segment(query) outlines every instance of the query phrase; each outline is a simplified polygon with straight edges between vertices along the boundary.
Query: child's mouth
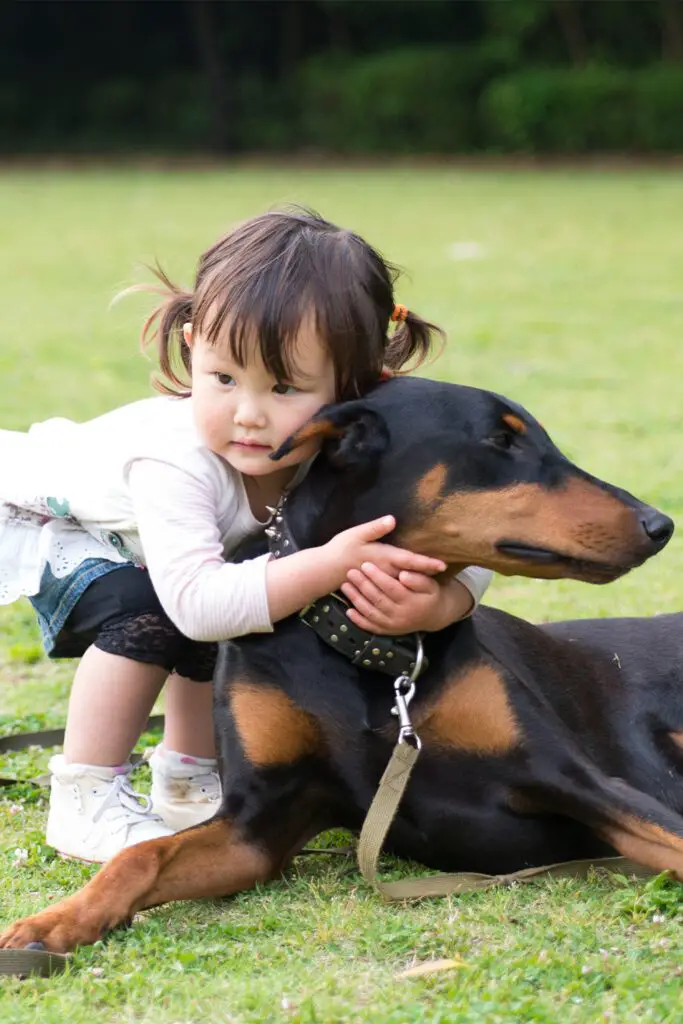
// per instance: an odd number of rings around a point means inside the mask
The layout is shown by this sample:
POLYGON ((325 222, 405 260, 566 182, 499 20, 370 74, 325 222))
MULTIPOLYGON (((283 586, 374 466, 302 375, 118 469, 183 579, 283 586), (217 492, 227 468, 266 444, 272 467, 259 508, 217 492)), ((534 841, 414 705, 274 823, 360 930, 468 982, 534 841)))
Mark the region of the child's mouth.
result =
POLYGON ((230 443, 234 446, 246 451, 258 452, 263 451, 270 450, 270 446, 256 442, 247 440, 237 440, 230 443))

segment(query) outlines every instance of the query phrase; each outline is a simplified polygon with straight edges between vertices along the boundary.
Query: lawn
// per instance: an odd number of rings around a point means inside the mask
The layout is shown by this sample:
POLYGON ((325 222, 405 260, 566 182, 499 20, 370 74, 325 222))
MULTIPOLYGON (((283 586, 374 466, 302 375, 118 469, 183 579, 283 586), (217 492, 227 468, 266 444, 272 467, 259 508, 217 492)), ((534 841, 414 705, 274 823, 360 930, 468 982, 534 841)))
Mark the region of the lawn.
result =
MULTIPOLYGON (((19 428, 56 414, 83 419, 148 393, 150 365, 137 353, 136 336, 148 300, 136 296, 110 308, 111 297, 126 284, 146 279, 142 265, 158 258, 173 276, 189 283, 197 255, 234 221, 281 202, 301 202, 359 231, 407 271, 396 297, 448 329, 449 346, 429 374, 504 392, 534 411, 564 450, 586 468, 661 507, 678 521, 683 511, 683 458, 680 387, 683 366, 683 176, 679 170, 465 170, 442 168, 351 169, 17 170, 0 171, 0 286, 5 327, 0 353, 2 388, 0 426, 19 428)), ((562 881, 405 907, 385 906, 361 881, 351 863, 306 857, 279 884, 226 901, 174 905, 143 914, 133 929, 76 954, 67 975, 46 981, 0 982, 0 1018, 4 1024, 263 1022, 502 1022, 680 1021, 683 895, 667 880, 634 883, 597 875, 587 882, 562 881), (397 977, 405 967, 436 958, 451 958, 456 966, 424 977, 397 977)), ((487 601, 531 619, 655 613, 680 607, 683 543, 677 537, 659 558, 610 587, 500 578, 487 601)), ((45 799, 17 786, 0 801, 0 921, 30 912, 80 885, 93 869, 56 859, 42 844, 45 799)), ((29 607, 0 608, 0 734, 63 723, 72 665, 42 660, 29 607)), ((29 777, 43 770, 50 752, 34 750, 0 760, 0 773, 29 777)))

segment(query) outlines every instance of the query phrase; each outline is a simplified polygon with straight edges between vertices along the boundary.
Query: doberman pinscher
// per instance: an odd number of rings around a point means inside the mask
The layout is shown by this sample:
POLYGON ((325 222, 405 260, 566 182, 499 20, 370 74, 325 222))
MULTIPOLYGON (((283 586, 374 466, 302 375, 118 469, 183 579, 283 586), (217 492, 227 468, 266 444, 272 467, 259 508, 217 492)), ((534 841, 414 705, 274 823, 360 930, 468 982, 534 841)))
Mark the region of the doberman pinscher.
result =
MULTIPOLYGON (((501 873, 560 860, 601 857, 617 851, 654 870, 670 869, 683 881, 683 615, 568 622, 539 627, 494 609, 482 608, 470 618, 424 638, 428 666, 419 678, 411 713, 425 745, 389 835, 388 849, 438 869, 501 873)), ((395 643, 354 635, 349 619, 320 624, 330 604, 323 602, 278 624, 272 634, 253 635, 222 645, 213 688, 224 792, 221 810, 211 821, 173 836, 143 843, 118 854, 81 891, 6 930, 0 946, 23 947, 36 943, 63 952, 95 940, 142 909, 173 900, 227 895, 276 877, 311 836, 333 826, 359 829, 397 737, 389 661, 411 652, 411 637, 395 643)), ((307 477, 274 518, 275 554, 323 543, 340 530, 390 512, 398 519, 392 542, 445 560, 451 573, 471 563, 510 575, 610 583, 664 548, 674 531, 671 519, 626 493, 585 473, 562 455, 543 428, 520 406, 487 391, 413 378, 383 382, 366 398, 326 408, 287 442, 283 451, 317 435, 323 448, 307 477)))

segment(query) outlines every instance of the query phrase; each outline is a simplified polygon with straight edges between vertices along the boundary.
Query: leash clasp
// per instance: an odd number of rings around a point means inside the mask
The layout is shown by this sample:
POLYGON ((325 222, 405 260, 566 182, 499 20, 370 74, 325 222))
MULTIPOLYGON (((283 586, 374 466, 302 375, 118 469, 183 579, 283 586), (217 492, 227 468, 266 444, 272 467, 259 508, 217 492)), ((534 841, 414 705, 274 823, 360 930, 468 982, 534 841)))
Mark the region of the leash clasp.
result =
POLYGON ((394 682, 395 703, 390 713, 399 718, 399 729, 398 744, 408 742, 419 751, 422 745, 419 737, 414 730, 408 710, 409 705, 415 695, 416 689, 415 682, 421 671, 424 659, 423 645, 421 636, 417 633, 417 651, 415 664, 409 675, 402 674, 396 678, 394 682))

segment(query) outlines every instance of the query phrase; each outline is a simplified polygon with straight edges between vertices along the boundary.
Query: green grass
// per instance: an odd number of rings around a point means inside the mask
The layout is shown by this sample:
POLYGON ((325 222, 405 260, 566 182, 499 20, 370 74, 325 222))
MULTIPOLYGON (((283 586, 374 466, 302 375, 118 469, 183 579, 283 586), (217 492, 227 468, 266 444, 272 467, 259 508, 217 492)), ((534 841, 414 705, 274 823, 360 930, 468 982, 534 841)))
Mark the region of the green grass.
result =
MULTIPOLYGON (((146 302, 138 297, 108 309, 114 292, 144 275, 138 265, 158 257, 173 275, 189 281, 198 253, 232 222, 280 202, 301 201, 358 230, 409 271, 397 298, 449 329, 449 347, 430 374, 503 391, 533 410, 563 449, 588 469, 653 502, 678 519, 683 508, 680 384, 683 367, 683 179, 679 171, 469 171, 442 169, 332 170, 25 171, 0 173, 0 267, 4 328, 0 356, 2 426, 21 428, 53 414, 84 418, 148 393, 149 366, 136 352, 136 335, 146 302), (456 242, 478 242, 482 258, 454 262, 448 253, 456 242)), ((660 879, 638 884, 596 876, 588 882, 559 881, 409 907, 385 907, 345 862, 302 859, 284 882, 231 900, 170 906, 143 915, 132 930, 76 954, 67 976, 46 981, 3 981, 0 986, 2 1024, 127 1022, 165 1024, 211 1021, 378 1022, 506 1022, 681 1021, 680 888, 660 879), (394 977, 413 962, 444 957, 456 959, 458 967, 419 979, 394 977)), ((683 546, 676 538, 662 556, 610 587, 500 579, 488 601, 531 619, 618 614, 651 614, 679 607, 683 546)), ((93 869, 55 859, 42 843, 45 799, 16 786, 0 804, 0 918, 5 921, 36 909, 80 885, 93 869), (27 850, 27 860, 17 866, 16 848, 27 850)), ((0 733, 63 723, 72 665, 42 660, 29 608, 0 608, 0 733)), ((27 778, 44 769, 49 752, 37 750, 0 760, 0 772, 27 778)))

